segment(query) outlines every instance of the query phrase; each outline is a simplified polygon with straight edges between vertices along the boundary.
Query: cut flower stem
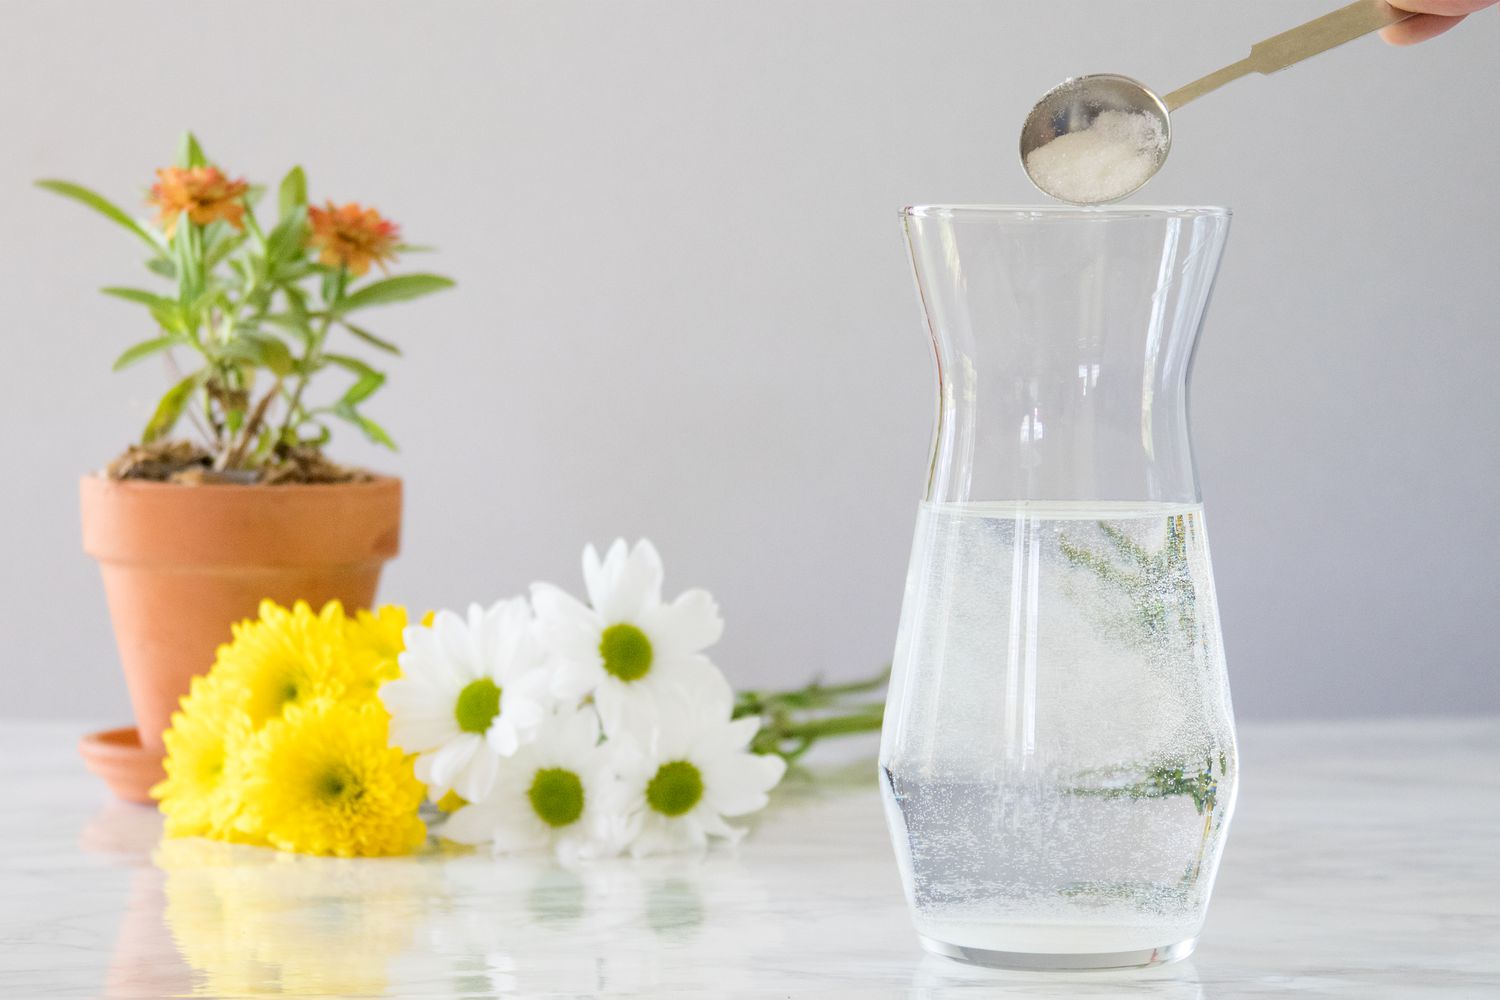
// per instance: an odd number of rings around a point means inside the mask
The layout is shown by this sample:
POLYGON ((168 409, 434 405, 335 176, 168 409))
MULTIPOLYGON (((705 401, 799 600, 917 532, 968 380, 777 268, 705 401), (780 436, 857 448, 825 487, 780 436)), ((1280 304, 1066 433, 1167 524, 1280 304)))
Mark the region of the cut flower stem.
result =
POLYGON ((762 727, 750 744, 753 752, 776 754, 790 763, 798 761, 819 739, 879 731, 883 720, 884 700, 869 701, 867 697, 886 685, 891 670, 888 665, 879 674, 864 680, 834 685, 826 685, 816 681, 805 687, 782 692, 742 691, 737 694, 734 718, 758 717, 762 727))

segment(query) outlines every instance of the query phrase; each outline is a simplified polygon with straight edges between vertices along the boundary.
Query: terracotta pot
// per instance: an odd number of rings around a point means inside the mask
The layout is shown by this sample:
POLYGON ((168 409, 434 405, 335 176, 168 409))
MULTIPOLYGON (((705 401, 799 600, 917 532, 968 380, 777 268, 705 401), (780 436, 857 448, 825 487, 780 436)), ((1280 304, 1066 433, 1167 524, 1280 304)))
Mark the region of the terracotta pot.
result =
POLYGON ((288 605, 301 598, 316 607, 336 598, 351 610, 372 605, 383 563, 398 553, 402 491, 400 479, 381 477, 372 482, 330 485, 187 485, 113 480, 87 475, 80 487, 84 549, 99 561, 118 648, 137 725, 142 755, 159 762, 162 751, 161 735, 193 676, 208 671, 219 645, 229 640, 231 623, 255 616, 262 598, 288 605))

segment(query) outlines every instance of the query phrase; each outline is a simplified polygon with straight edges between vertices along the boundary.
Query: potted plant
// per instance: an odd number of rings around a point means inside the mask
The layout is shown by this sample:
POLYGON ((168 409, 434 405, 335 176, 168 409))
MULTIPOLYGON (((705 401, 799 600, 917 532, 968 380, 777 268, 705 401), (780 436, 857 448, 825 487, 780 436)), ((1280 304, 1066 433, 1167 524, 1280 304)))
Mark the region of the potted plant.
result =
POLYGON ((169 286, 162 292, 133 287, 105 287, 104 293, 145 308, 156 326, 155 334, 125 349, 114 362, 117 370, 149 358, 165 360, 172 382, 135 443, 103 470, 80 480, 84 549, 99 561, 136 726, 91 734, 80 745, 87 763, 124 798, 148 802, 147 789, 161 777, 162 735, 192 676, 206 672, 235 622, 252 617, 265 597, 286 605, 303 598, 316 607, 336 598, 352 609, 371 606, 382 564, 397 553, 400 532, 401 480, 337 465, 322 452, 336 423, 351 424, 380 445, 395 447, 386 431, 362 411, 386 375, 347 347, 399 354, 397 347, 358 324, 368 308, 427 295, 453 285, 438 274, 385 274, 399 253, 417 250, 400 242, 397 227, 370 207, 309 204, 304 172, 294 166, 279 184, 275 223, 263 226, 255 209, 261 191, 210 163, 194 136, 187 134, 173 166, 159 170, 147 201, 158 210, 154 222, 140 221, 97 193, 69 182, 43 179, 39 186, 86 205, 137 238, 148 251, 146 266, 169 286), (343 375, 331 397, 311 391, 343 375))

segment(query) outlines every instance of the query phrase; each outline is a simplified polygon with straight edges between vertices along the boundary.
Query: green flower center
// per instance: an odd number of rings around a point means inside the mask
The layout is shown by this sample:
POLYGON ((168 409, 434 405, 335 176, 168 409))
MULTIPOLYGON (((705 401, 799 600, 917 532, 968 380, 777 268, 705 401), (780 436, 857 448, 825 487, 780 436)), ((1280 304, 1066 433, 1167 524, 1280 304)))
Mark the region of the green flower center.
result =
POLYGON ((701 773, 697 767, 688 761, 676 761, 663 764, 649 783, 646 790, 647 803, 656 811, 670 817, 680 816, 690 811, 702 798, 704 787, 701 773))
POLYGON ((468 683, 460 693, 455 706, 455 717, 461 729, 466 732, 481 734, 487 731, 495 717, 500 713, 501 688, 488 678, 481 678, 468 683))
POLYGON ((567 826, 578 820, 584 809, 584 790, 580 779, 574 772, 559 768, 538 770, 527 794, 535 812, 544 822, 555 828, 567 826))
POLYGON ((623 623, 610 626, 602 632, 599 650, 604 662, 604 669, 614 677, 627 682, 636 681, 647 674, 652 664, 653 652, 650 640, 642 630, 632 624, 623 623))
POLYGON ((315 782, 315 793, 318 798, 325 801, 351 800, 356 802, 361 798, 363 790, 354 774, 344 767, 336 766, 316 776, 315 782))

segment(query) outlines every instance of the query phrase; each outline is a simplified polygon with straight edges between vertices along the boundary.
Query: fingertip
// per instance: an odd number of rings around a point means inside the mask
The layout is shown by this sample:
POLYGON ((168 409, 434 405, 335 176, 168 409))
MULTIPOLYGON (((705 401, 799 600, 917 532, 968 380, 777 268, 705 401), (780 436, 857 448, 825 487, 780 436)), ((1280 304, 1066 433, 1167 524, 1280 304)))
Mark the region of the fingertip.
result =
POLYGON ((1380 36, 1389 45, 1400 47, 1410 46, 1430 39, 1450 30, 1463 20, 1464 16, 1449 16, 1430 14, 1419 14, 1381 29, 1380 36))

